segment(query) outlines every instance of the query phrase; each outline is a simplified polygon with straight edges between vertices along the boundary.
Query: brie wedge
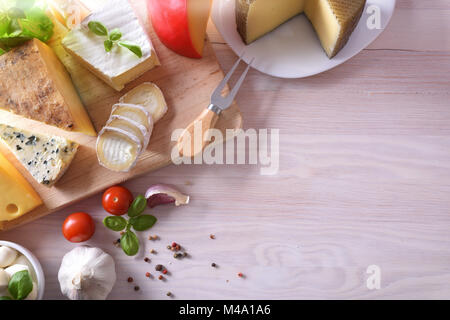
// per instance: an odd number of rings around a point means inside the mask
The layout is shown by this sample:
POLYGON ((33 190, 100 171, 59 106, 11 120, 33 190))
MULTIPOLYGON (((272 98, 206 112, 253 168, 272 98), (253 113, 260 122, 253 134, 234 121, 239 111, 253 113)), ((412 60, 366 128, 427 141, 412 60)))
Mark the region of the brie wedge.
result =
POLYGON ((38 183, 49 187, 55 184, 64 174, 69 167, 77 151, 79 145, 62 137, 54 136, 49 136, 30 132, 9 126, 0 124, 0 139, 9 149, 29 172, 38 183))
POLYGON ((136 163, 137 159, 141 152, 142 148, 141 142, 138 137, 126 131, 119 128, 108 127, 104 127, 100 133, 99 137, 98 137, 96 146, 99 163, 107 169, 118 172, 128 172, 136 163))
POLYGON ((120 97, 120 102, 123 103, 139 105, 145 107, 146 109, 152 117, 155 123, 157 122, 167 113, 168 109, 164 96, 160 88, 153 83, 148 82, 140 85, 130 91, 121 98, 120 97))
POLYGON ((160 65, 158 58, 150 40, 146 32, 141 25, 133 9, 127 0, 111 0, 106 4, 104 8, 92 14, 83 21, 81 25, 69 32, 62 42, 62 44, 66 50, 92 72, 116 90, 120 91, 124 88, 126 84, 134 80, 149 70, 160 65), (118 45, 114 45, 110 52, 105 52, 104 41, 108 38, 95 35, 88 27, 89 21, 98 21, 104 24, 108 30, 119 29, 122 34, 121 41, 129 42, 139 46, 142 51, 142 58, 140 58, 129 50, 118 45))

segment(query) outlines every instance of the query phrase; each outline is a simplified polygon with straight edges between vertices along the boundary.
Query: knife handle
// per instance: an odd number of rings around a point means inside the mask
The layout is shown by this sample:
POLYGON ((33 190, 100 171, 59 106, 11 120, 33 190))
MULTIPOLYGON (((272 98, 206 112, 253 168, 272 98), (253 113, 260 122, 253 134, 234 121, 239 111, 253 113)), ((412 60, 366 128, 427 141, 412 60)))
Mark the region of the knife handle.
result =
POLYGON ((209 129, 213 129, 217 122, 219 117, 217 113, 209 109, 206 109, 185 129, 178 140, 177 144, 180 156, 185 157, 195 157, 199 153, 203 152, 204 148, 211 142, 204 140, 205 134, 209 129), (186 142, 187 146, 190 142, 190 150, 184 150, 183 148, 186 142), (199 145, 199 142, 195 140, 201 139, 201 148, 197 147, 196 151, 195 144, 199 145), (194 136, 202 134, 200 136, 194 136))

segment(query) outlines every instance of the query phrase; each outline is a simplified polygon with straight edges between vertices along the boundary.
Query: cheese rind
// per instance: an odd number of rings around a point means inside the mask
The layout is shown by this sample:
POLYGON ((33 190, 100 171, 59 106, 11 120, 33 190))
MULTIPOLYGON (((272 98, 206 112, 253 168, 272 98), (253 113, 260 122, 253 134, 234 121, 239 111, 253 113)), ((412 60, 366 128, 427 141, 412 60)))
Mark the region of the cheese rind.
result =
POLYGON ((158 57, 146 32, 141 25, 133 9, 127 0, 111 0, 103 9, 92 14, 83 21, 81 25, 69 32, 63 40, 62 44, 67 51, 94 74, 116 90, 120 91, 124 88, 126 84, 134 80, 150 69, 160 65, 158 57), (134 53, 123 47, 115 45, 109 53, 105 52, 104 43, 105 37, 100 37, 89 30, 88 25, 89 21, 100 21, 110 30, 118 28, 122 33, 122 41, 126 41, 140 46, 143 54, 142 58, 137 57, 134 53))
POLYGON ((64 174, 70 165, 78 149, 78 144, 61 137, 53 136, 49 136, 33 133, 9 126, 0 124, 0 139, 9 149, 29 172, 37 182, 48 187, 54 185, 64 174))
POLYGON ((36 39, 34 39, 14 49, 0 57, 0 107, 16 114, 70 131, 80 132, 96 137, 96 132, 66 70, 53 51, 46 44, 36 39))
POLYGON ((334 57, 345 45, 355 28, 362 14, 366 0, 279 0, 275 1, 271 0, 236 0, 236 19, 239 33, 246 44, 249 44, 268 33, 291 18, 301 13, 305 14, 311 22, 321 42, 322 46, 330 58, 334 57))
POLYGON ((27 213, 43 204, 43 203, 39 196, 27 181, 11 163, 0 153, 0 221, 11 221, 27 213))

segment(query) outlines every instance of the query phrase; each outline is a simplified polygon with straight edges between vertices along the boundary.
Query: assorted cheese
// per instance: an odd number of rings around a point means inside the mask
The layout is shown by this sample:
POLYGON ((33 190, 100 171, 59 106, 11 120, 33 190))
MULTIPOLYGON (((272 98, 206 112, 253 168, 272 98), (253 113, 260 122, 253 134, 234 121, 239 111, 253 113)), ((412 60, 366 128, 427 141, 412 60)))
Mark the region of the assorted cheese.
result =
POLYGON ((298 14, 304 13, 311 22, 329 58, 333 57, 344 47, 359 21, 365 5, 366 0, 279 0, 275 1, 271 0, 236 0, 236 19, 239 33, 246 44, 249 44, 268 33, 298 14))
POLYGON ((121 102, 113 106, 110 119, 99 135, 96 146, 99 163, 110 170, 122 172, 127 172, 134 167, 140 154, 147 148, 153 129, 153 124, 162 118, 168 110, 164 97, 160 89, 154 83, 144 83, 131 91, 120 99, 121 102))
POLYGON ((134 80, 149 70, 160 65, 158 58, 150 40, 146 32, 142 27, 133 9, 127 0, 110 0, 104 8, 92 14, 87 18, 76 28, 66 35, 62 42, 65 49, 83 65, 117 91, 121 91, 126 84, 134 80), (101 21, 109 30, 118 29, 122 32, 122 39, 140 46, 143 56, 140 58, 125 48, 115 45, 109 53, 105 52, 104 41, 89 30, 88 25, 90 21, 101 21))
POLYGON ((9 126, 0 124, 0 140, 5 144, 21 163, 29 172, 37 182, 49 187, 55 184, 62 176, 70 165, 78 149, 78 144, 64 138, 56 136, 49 136, 30 132, 9 126))
POLYGON ((14 49, 0 57, 0 107, 16 114, 67 130, 80 132, 96 137, 96 132, 66 70, 50 47, 36 39, 34 39, 14 49))
POLYGON ((27 181, 11 163, 0 153, 0 221, 11 221, 21 216, 42 205, 43 203, 39 196, 27 181))

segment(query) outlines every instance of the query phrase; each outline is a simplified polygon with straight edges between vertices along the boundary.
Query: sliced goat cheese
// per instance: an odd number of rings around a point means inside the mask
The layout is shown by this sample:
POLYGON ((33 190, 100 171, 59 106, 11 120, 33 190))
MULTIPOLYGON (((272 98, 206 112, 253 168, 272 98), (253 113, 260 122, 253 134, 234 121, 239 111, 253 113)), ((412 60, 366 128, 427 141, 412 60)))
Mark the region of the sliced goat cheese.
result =
POLYGON ((118 172, 128 172, 136 163, 137 159, 141 152, 142 148, 142 144, 138 137, 122 129, 110 127, 104 127, 100 133, 96 143, 97 156, 100 164, 106 168, 118 172))
POLYGON ((111 0, 106 4, 104 8, 92 14, 88 17, 76 28, 69 32, 62 42, 62 44, 67 51, 88 69, 116 90, 120 91, 124 88, 126 84, 134 80, 149 70, 160 65, 158 58, 150 40, 146 32, 141 25, 138 18, 130 4, 127 0, 111 0), (98 21, 104 24, 108 30, 119 29, 122 34, 121 41, 125 41, 140 46, 142 53, 142 57, 140 58, 129 50, 118 45, 114 45, 110 52, 105 52, 104 42, 107 37, 102 37, 95 34, 87 27, 90 21, 98 21))
POLYGON ((160 88, 153 83, 148 82, 140 85, 130 91, 120 98, 121 103, 133 104, 143 106, 149 112, 153 119, 155 123, 157 122, 167 113, 168 109, 164 96, 160 88))
POLYGON ((130 104, 119 103, 114 105, 112 110, 111 117, 116 116, 122 116, 144 125, 151 134, 154 125, 153 123, 153 119, 149 113, 146 108, 138 105, 130 104))
POLYGON ((119 128, 128 132, 134 135, 140 139, 142 147, 142 151, 146 149, 148 145, 150 140, 151 132, 148 131, 146 127, 135 121, 123 116, 115 115, 110 118, 107 124, 107 127, 119 128))
POLYGON ((0 124, 0 139, 12 152, 38 183, 49 187, 55 184, 64 174, 70 165, 77 151, 79 145, 76 143, 61 137, 33 133, 9 126, 0 124))

